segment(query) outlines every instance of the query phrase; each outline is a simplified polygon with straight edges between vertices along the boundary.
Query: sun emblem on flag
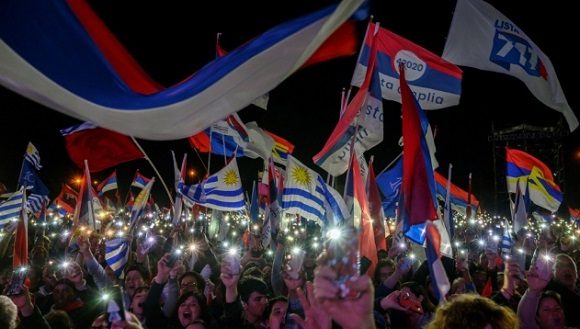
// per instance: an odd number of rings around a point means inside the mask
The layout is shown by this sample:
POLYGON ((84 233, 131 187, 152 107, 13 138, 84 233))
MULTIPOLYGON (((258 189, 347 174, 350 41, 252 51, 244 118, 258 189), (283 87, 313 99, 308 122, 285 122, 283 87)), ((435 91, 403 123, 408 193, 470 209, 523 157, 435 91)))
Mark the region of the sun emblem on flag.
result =
POLYGON ((224 176, 224 183, 227 185, 235 185, 239 182, 238 177, 235 171, 234 170, 230 170, 226 172, 224 176))
POLYGON ((293 179, 299 184, 308 187, 311 183, 311 176, 309 172, 306 168, 299 166, 298 166, 293 169, 292 174, 293 179))

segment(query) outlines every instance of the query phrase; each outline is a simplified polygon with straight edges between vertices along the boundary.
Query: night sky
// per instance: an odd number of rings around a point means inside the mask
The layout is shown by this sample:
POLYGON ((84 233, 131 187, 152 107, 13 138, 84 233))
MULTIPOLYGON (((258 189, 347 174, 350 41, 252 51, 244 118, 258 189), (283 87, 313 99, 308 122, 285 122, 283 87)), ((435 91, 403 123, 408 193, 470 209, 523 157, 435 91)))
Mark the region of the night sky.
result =
MULTIPOLYGON (((221 44, 227 50, 233 49, 278 23, 322 7, 332 1, 207 2, 202 10, 182 1, 161 1, 157 2, 94 0, 89 3, 136 59, 153 78, 165 86, 170 86, 186 78, 214 58, 216 32, 223 32, 221 44)), ((485 209, 494 210, 494 148, 489 139, 493 127, 503 129, 521 124, 544 126, 559 126, 562 118, 559 113, 545 106, 531 94, 521 81, 505 75, 462 67, 464 73, 460 106, 427 112, 430 122, 436 129, 437 158, 440 164, 439 172, 447 176, 448 163, 454 163, 453 182, 466 189, 468 172, 473 172, 473 190, 485 209)), ((296 73, 271 91, 269 108, 266 112, 251 105, 238 113, 245 122, 256 120, 260 126, 289 140, 296 145, 295 156, 304 163, 323 174, 310 158, 319 151, 332 131, 338 119, 341 89, 348 87, 356 61, 356 55, 308 67, 296 73)), ((70 182, 81 173, 68 158, 59 130, 80 121, 44 107, 0 87, 0 103, 4 116, 1 124, 2 158, 0 165, 0 181, 6 184, 9 190, 14 190, 26 145, 30 140, 39 149, 43 166, 40 175, 51 191, 51 198, 58 194, 61 182, 70 182)), ((576 62, 577 54, 571 51, 570 43, 577 41, 573 3, 560 0, 532 4, 526 1, 488 1, 517 24, 543 51, 552 61, 569 104, 578 116, 580 105, 575 78, 580 71, 576 62)), ((438 54, 442 52, 456 2, 447 0, 438 2, 410 1, 400 2, 376 1, 371 5, 373 18, 384 27, 438 54)), ((556 174, 565 193, 565 202, 574 207, 580 207, 580 177, 577 173, 580 165, 576 152, 580 150, 580 134, 576 131, 560 138, 562 149, 562 170, 556 174)), ((384 100, 385 136, 383 143, 366 152, 367 157, 375 155, 375 170, 379 172, 402 151, 397 143, 401 133, 400 104, 384 100)), ((203 173, 203 165, 185 140, 161 142, 139 140, 167 183, 171 184, 172 170, 170 150, 174 150, 179 158, 187 151, 189 166, 203 173)), ((145 160, 136 160, 117 167, 122 196, 137 168, 148 177, 154 172, 145 160)), ((245 189, 251 190, 251 183, 262 162, 258 159, 242 158, 238 161, 245 189)), ((505 153, 497 151, 495 161, 502 180, 505 176, 505 153)), ((168 203, 161 185, 156 183, 154 194, 162 205, 168 203)), ((223 166, 223 156, 212 156, 211 173, 223 166)), ((533 153, 533 142, 529 142, 530 151, 556 171, 552 159, 533 153)), ((501 208, 507 206, 505 186, 498 195, 501 208)), ((93 174, 95 180, 104 179, 113 169, 93 174)), ((367 22, 361 22, 359 27, 361 39, 367 22)), ((562 130, 567 133, 568 127, 563 122, 562 130)), ((207 154, 201 154, 203 161, 207 163, 207 154)))

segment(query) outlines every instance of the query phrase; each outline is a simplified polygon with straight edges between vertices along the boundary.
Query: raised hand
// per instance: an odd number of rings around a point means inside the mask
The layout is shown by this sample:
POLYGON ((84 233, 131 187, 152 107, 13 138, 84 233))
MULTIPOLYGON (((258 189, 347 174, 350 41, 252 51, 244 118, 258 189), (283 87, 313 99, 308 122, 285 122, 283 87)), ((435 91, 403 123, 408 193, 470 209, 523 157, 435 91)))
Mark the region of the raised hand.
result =
POLYGON ((304 319, 297 314, 291 314, 290 317, 304 329, 326 329, 331 328, 332 321, 328 313, 323 309, 321 307, 315 297, 313 284, 307 281, 306 286, 307 294, 300 288, 297 289, 297 294, 305 314, 304 319))
POLYGON ((335 282, 337 275, 329 266, 321 266, 316 270, 314 282, 314 293, 317 300, 322 309, 326 311, 331 317, 335 321, 345 329, 356 328, 361 329, 374 328, 373 306, 374 290, 370 278, 365 275, 358 277, 353 280, 348 282, 350 294, 357 296, 351 299, 342 299, 338 297, 340 294, 340 289, 335 282))
POLYGON ((10 298, 17 307, 21 314, 25 317, 31 316, 34 310, 34 306, 31 299, 31 295, 28 288, 24 285, 21 285, 22 293, 17 295, 11 295, 10 298))

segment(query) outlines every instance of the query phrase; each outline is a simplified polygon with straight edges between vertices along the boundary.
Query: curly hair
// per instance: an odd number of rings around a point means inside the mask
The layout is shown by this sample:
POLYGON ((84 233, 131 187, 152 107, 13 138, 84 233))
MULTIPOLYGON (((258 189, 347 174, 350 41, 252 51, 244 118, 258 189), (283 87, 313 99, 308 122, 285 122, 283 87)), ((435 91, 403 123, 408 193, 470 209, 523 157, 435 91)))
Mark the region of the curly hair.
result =
POLYGON ((444 304, 438 308, 432 321, 424 329, 483 329, 489 324, 492 329, 518 329, 518 324, 517 317, 511 309, 498 305, 490 299, 473 294, 463 294, 444 304))

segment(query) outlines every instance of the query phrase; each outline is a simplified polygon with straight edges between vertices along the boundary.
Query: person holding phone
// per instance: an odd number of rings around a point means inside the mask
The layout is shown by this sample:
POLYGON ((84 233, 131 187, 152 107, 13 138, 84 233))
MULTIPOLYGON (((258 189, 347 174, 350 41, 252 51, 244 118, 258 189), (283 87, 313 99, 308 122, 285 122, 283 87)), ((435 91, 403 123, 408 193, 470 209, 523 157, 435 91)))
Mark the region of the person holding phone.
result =
MULTIPOLYGON (((373 308, 374 288, 371 280, 367 275, 357 276, 351 281, 350 288, 356 294, 356 298, 340 298, 340 289, 336 284, 337 274, 330 266, 322 265, 316 268, 312 292, 316 300, 318 307, 335 322, 345 329, 375 329, 375 322, 373 308)), ((307 316, 312 313, 308 310, 307 316)))
POLYGON ((162 311, 159 304, 164 287, 168 281, 170 273, 173 269, 183 265, 177 260, 170 268, 171 260, 171 253, 167 253, 157 262, 157 273, 153 280, 148 294, 144 304, 144 310, 146 315, 146 319, 145 321, 148 328, 160 328, 165 326, 168 317, 162 311))
POLYGON ((269 289, 266 283, 260 278, 249 276, 240 279, 240 267, 239 262, 232 262, 229 258, 234 255, 227 256, 222 262, 220 278, 225 288, 225 293, 224 316, 223 323, 225 328, 260 328, 263 322, 264 313, 268 304, 268 297, 269 289))

